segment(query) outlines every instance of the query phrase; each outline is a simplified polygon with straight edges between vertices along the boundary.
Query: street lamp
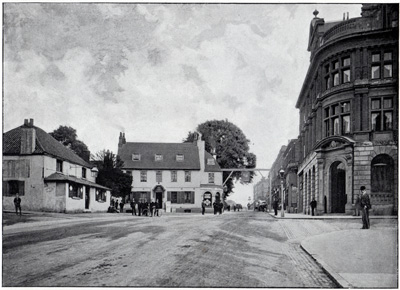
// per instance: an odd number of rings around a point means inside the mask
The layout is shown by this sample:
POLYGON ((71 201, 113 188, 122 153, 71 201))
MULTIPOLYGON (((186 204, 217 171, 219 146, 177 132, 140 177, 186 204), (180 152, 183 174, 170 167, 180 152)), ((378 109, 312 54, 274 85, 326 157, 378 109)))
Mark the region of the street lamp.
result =
POLYGON ((283 184, 284 174, 285 172, 282 168, 279 172, 279 176, 281 180, 281 217, 284 217, 284 199, 283 184))

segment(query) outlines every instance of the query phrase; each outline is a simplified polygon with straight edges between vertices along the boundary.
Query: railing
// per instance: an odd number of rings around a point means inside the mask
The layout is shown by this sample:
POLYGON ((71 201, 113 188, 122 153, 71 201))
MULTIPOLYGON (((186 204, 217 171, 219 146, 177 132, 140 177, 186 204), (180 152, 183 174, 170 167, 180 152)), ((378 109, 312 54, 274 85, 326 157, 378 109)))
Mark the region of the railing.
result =
POLYGON ((360 29, 361 31, 361 26, 357 23, 359 19, 360 18, 352 18, 354 19, 345 20, 334 26, 325 32, 323 36, 323 43, 326 43, 329 39, 338 34, 345 32, 354 32, 354 30, 360 29))

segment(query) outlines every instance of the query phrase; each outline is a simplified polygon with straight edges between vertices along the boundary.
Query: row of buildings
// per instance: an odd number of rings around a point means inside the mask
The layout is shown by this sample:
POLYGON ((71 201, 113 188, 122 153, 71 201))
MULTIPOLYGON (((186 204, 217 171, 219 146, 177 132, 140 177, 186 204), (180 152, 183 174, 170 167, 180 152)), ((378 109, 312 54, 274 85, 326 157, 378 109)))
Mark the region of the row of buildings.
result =
MULTIPOLYGON (((14 210, 14 199, 17 193, 22 199, 23 210, 63 212, 106 212, 110 204, 110 189, 96 183, 97 169, 89 159, 85 160, 80 157, 33 123, 33 119, 26 119, 23 125, 13 129, 3 134, 3 210, 14 210)), ((211 208, 214 201, 222 198, 222 172, 214 157, 205 150, 205 144, 200 134, 196 135, 196 140, 192 143, 148 143, 126 142, 125 133, 120 133, 118 148, 118 154, 124 163, 123 171, 133 177, 130 199, 145 201, 156 201, 160 207, 169 211, 201 211, 201 201, 205 200, 206 206, 211 208)))
MULTIPOLYGON (((283 181, 285 204, 288 211, 310 214, 310 203, 313 198, 317 201, 317 214, 342 213, 351 214, 360 186, 365 186, 370 194, 373 214, 397 214, 398 196, 398 19, 398 4, 363 4, 360 17, 336 22, 325 22, 315 10, 310 26, 308 50, 311 54, 309 67, 295 106, 299 109, 299 136, 289 141, 287 145, 282 146, 271 168, 268 178, 259 182, 265 184, 265 199, 271 201, 280 195, 281 180, 279 174, 281 168, 285 171, 283 181)), ((259 186, 255 186, 255 190, 259 196, 259 186)))

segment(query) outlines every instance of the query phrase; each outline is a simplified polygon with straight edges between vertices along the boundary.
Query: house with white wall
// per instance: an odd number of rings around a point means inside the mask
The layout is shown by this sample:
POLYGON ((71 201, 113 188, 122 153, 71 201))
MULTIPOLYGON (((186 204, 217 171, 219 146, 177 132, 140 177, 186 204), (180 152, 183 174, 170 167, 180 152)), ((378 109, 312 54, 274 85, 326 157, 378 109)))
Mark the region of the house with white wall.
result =
POLYGON ((43 130, 35 126, 32 119, 25 119, 24 124, 3 134, 3 175, 2 173, 3 210, 14 210, 13 201, 17 192, 22 197, 22 210, 61 212, 106 212, 110 203, 110 189, 96 183, 97 172, 94 166, 63 145, 43 130))
POLYGON ((204 199, 208 206, 212 208, 212 203, 217 199, 222 199, 223 195, 222 171, 215 159, 211 154, 205 151, 205 142, 201 139, 201 135, 197 134, 196 140, 192 143, 154 143, 126 142, 125 133, 120 133, 118 147, 118 155, 124 163, 123 171, 133 176, 132 185, 132 190, 130 198, 136 201, 145 201, 149 202, 153 200, 159 204, 159 207, 164 209, 168 212, 199 212, 201 209, 201 204, 204 199))

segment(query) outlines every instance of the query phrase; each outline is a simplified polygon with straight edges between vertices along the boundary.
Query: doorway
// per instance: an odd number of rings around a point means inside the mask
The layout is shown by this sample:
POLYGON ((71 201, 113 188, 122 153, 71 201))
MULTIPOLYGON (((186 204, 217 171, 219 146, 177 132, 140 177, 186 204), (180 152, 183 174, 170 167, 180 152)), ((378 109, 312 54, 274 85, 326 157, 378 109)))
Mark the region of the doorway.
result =
POLYGON ((331 186, 330 190, 331 198, 331 213, 345 213, 345 206, 347 201, 346 190, 346 173, 344 163, 337 161, 332 164, 331 169, 331 186))
POLYGON ((85 209, 89 209, 90 205, 90 187, 88 186, 86 186, 85 191, 85 209))

